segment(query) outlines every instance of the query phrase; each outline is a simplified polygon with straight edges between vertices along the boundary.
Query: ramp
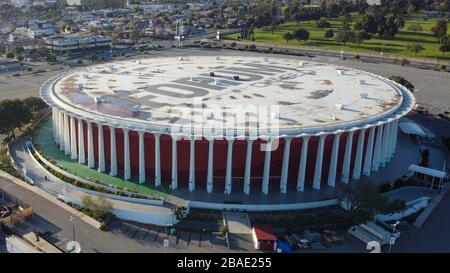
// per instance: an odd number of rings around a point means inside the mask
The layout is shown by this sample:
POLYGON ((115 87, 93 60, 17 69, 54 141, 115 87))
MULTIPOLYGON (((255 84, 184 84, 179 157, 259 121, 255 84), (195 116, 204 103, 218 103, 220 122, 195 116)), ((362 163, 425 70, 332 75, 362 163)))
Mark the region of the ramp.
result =
POLYGON ((238 251, 254 251, 253 241, 251 234, 251 224, 247 213, 235 212, 223 212, 224 223, 228 226, 228 233, 229 245, 230 249, 238 251))

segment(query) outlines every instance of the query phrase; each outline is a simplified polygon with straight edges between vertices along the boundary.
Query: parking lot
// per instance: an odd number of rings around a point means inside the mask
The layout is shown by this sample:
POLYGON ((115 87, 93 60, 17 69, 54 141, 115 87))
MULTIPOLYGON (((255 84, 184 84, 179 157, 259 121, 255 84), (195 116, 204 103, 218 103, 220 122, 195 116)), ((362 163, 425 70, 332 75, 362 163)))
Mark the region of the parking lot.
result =
POLYGON ((176 234, 171 234, 170 230, 171 228, 156 226, 140 225, 123 221, 116 221, 110 225, 109 230, 114 234, 132 239, 145 246, 149 246, 153 249, 170 252, 176 249, 191 252, 220 252, 229 251, 226 245, 225 239, 219 234, 214 232, 199 232, 183 230, 176 230, 176 234), (165 248, 164 243, 165 238, 169 241, 169 246, 165 248))

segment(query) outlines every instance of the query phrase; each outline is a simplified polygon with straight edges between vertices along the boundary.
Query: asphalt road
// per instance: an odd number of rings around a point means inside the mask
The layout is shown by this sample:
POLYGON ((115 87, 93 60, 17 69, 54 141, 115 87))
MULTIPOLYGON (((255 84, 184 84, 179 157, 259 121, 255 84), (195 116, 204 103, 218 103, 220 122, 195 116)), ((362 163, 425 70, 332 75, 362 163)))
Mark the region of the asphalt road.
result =
POLYGON ((449 233, 450 229, 450 193, 447 193, 432 213, 425 224, 419 229, 412 226, 402 232, 400 238, 392 249, 392 252, 401 253, 450 253, 450 237, 449 233))

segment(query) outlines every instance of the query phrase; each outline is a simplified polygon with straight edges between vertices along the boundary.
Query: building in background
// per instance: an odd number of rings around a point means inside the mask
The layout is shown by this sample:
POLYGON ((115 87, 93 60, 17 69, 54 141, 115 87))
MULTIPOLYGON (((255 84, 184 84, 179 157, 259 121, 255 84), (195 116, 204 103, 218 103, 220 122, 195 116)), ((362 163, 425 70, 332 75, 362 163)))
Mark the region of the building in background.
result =
POLYGON ((44 43, 47 48, 51 50, 60 54, 64 54, 69 52, 73 52, 77 51, 95 49, 108 49, 112 46, 112 41, 110 37, 101 36, 97 35, 60 35, 49 37, 44 39, 44 43))

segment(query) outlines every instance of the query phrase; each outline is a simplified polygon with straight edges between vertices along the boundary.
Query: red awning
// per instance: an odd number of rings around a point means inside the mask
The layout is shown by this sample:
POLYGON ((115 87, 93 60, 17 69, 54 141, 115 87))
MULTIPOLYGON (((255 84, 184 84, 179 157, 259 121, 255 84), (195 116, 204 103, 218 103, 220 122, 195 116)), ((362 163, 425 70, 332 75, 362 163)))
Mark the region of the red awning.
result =
POLYGON ((271 225, 254 225, 253 227, 257 240, 266 241, 275 241, 277 240, 276 236, 275 236, 271 225))

